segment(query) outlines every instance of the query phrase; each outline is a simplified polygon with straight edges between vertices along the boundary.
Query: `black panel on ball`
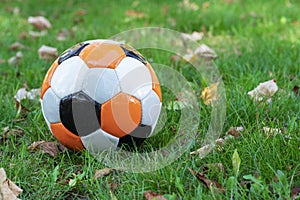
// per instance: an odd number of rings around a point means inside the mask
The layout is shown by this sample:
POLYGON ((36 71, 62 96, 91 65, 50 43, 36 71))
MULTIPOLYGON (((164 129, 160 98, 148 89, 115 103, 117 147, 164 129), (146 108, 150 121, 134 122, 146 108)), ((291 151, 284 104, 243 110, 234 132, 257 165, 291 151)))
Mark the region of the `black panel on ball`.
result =
POLYGON ((144 141, 150 134, 152 129, 151 126, 141 124, 133 131, 131 133, 120 138, 119 141, 118 147, 120 147, 124 146, 125 148, 130 150, 130 148, 137 147, 141 145, 144 141))
POLYGON ((140 61, 141 62, 146 65, 147 61, 146 60, 137 50, 126 44, 121 44, 120 46, 123 50, 125 52, 126 56, 134 58, 140 61))
POLYGON ((60 64, 64 61, 74 56, 78 56, 82 50, 83 49, 89 44, 87 43, 79 43, 65 51, 65 52, 61 54, 58 60, 58 64, 60 64))
POLYGON ((102 106, 83 92, 81 91, 76 93, 69 95, 61 99, 60 106, 60 116, 62 124, 70 131, 75 134, 79 136, 85 136, 95 131, 100 128, 100 107, 102 106))

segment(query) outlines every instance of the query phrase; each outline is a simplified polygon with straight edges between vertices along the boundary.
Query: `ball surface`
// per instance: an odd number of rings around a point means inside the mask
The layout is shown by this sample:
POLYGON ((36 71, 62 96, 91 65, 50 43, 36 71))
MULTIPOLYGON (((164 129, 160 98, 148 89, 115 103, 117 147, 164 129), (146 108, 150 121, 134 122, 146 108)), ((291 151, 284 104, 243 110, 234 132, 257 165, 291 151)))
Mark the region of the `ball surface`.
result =
POLYGON ((140 53, 128 45, 110 40, 93 40, 80 43, 70 48, 60 55, 54 62, 48 71, 44 79, 40 98, 42 107, 43 115, 52 134, 65 146, 71 149, 78 150, 86 149, 96 153, 112 148, 114 149, 123 145, 134 146, 139 146, 144 140, 152 134, 160 114, 162 97, 158 79, 154 71, 151 66, 140 53))

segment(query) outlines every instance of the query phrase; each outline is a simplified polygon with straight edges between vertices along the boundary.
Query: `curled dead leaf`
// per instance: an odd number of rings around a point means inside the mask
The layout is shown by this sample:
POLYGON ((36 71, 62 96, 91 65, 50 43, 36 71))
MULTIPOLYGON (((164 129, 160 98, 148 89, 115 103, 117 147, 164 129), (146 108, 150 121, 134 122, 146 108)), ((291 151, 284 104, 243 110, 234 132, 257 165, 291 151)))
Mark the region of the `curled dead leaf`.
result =
POLYGON ((276 83, 276 80, 268 80, 270 81, 263 82, 259 84, 256 88, 248 92, 248 94, 249 98, 254 100, 255 101, 261 101, 265 98, 270 98, 278 91, 278 87, 276 83))
POLYGON ((214 59, 218 57, 214 50, 207 46, 208 45, 203 44, 197 48, 193 51, 183 56, 184 59, 189 62, 193 62, 193 61, 197 60, 198 57, 201 57, 205 59, 205 61, 209 62, 213 59, 214 59))
POLYGON ((29 91, 26 90, 26 88, 20 88, 17 92, 15 96, 13 97, 19 102, 24 99, 28 99, 33 100, 39 96, 41 89, 42 88, 38 88, 32 89, 29 91))
POLYGON ((57 40, 61 41, 65 41, 69 35, 69 31, 67 29, 63 29, 58 33, 56 39, 57 37, 57 40))
POLYGON ((164 196, 157 193, 153 192, 150 190, 147 191, 143 193, 146 200, 167 200, 164 196))
POLYGON ((44 30, 39 32, 33 31, 29 31, 29 35, 33 38, 36 38, 44 36, 47 34, 47 31, 44 30))
POLYGON ((299 86, 295 85, 293 89, 293 92, 298 96, 300 96, 300 92, 299 88, 300 88, 299 86))
POLYGON ((14 42, 14 43, 10 45, 10 50, 16 50, 25 49, 26 48, 25 45, 22 44, 18 42, 14 42))
POLYGON ((39 57, 40 59, 51 60, 55 59, 58 55, 58 52, 56 48, 44 45, 42 45, 38 50, 39 57))
POLYGON ((201 98, 203 99, 205 105, 211 105, 213 101, 216 101, 219 97, 218 92, 217 94, 218 86, 219 82, 217 82, 205 88, 204 89, 201 94, 201 98))
POLYGON ((185 41, 186 40, 198 41, 202 39, 204 35, 204 33, 202 32, 198 32, 194 31, 192 34, 184 33, 181 34, 181 38, 185 41))
POLYGON ((11 136, 15 136, 20 135, 20 136, 24 135, 24 131, 20 129, 17 128, 13 129, 9 129, 9 127, 5 127, 4 126, 3 131, 0 135, 0 139, 2 138, 6 139, 10 137, 11 136))
POLYGON ((196 3, 192 2, 189 1, 191 0, 184 0, 181 2, 179 2, 178 6, 185 9, 189 10, 196 11, 200 8, 199 7, 196 3))
POLYGON ((66 146, 65 148, 62 144, 55 142, 37 141, 39 142, 33 142, 28 148, 28 149, 33 150, 38 149, 42 151, 42 153, 48 154, 53 157, 54 157, 60 152, 62 152, 66 150, 66 146))
POLYGON ((96 170, 94 175, 94 179, 97 180, 97 179, 108 175, 112 173, 113 171, 113 169, 111 168, 104 168, 100 170, 96 170))
POLYGON ((300 198, 300 185, 299 187, 295 187, 291 189, 291 192, 292 200, 296 200, 299 196, 300 198))
POLYGON ((141 18, 145 17, 145 13, 139 11, 133 10, 128 10, 125 12, 126 16, 130 17, 141 18))
POLYGON ((241 131, 245 130, 244 129, 241 125, 240 127, 230 127, 230 128, 227 132, 228 135, 232 135, 234 137, 239 137, 241 135, 241 131))
POLYGON ((16 185, 9 179, 7 178, 5 170, 2 168, 0 168, 0 199, 3 200, 14 200, 18 199, 17 196, 22 193, 23 190, 16 185))
POLYGON ((49 20, 42 16, 30 16, 28 19, 28 23, 29 23, 36 28, 40 30, 43 30, 51 28, 51 22, 50 24, 49 20))
POLYGON ((20 51, 16 53, 16 55, 8 59, 8 63, 11 65, 15 65, 15 66, 19 65, 23 57, 22 51, 21 53, 20 51))
POLYGON ((203 183, 209 188, 215 189, 216 192, 223 192, 221 193, 225 192, 225 190, 220 183, 216 182, 218 181, 211 180, 205 177, 203 173, 199 172, 196 172, 190 168, 189 169, 189 170, 192 174, 196 176, 198 180, 199 180, 203 183))

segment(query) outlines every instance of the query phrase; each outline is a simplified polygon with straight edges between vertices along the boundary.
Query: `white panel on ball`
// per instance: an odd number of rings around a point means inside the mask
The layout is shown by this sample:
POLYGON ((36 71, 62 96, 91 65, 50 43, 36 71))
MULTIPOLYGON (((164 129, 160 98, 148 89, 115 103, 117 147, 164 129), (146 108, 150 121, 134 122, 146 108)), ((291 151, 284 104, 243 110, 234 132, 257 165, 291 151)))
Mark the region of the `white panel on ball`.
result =
POLYGON ((60 116, 59 112, 60 98, 53 92, 52 88, 49 88, 45 93, 42 100, 42 109, 44 117, 46 118, 49 123, 55 123, 60 122, 60 116))
POLYGON ((113 97, 120 92, 120 90, 119 81, 117 76, 115 70, 107 68, 91 68, 87 73, 85 78, 83 82, 82 91, 88 95, 93 99, 99 103, 101 104, 105 102, 113 97))
POLYGON ((121 91, 134 96, 141 100, 142 99, 152 90, 152 80, 150 72, 144 64, 136 59, 129 57, 125 57, 119 64, 116 69, 115 69, 120 82, 121 91))
POLYGON ((93 153, 101 153, 102 151, 110 149, 110 148, 115 149, 117 148, 119 140, 118 138, 111 135, 107 133, 101 129, 99 129, 94 132, 86 136, 80 138, 85 148, 89 151, 93 153))
POLYGON ((74 56, 64 61, 59 65, 55 71, 51 80, 51 84, 50 84, 54 91, 56 95, 62 98, 70 94, 77 92, 81 90, 83 81, 86 73, 89 69, 83 60, 78 56, 74 56))
POLYGON ((161 103, 159 98, 157 94, 152 90, 151 90, 149 94, 141 101, 143 113, 142 111, 142 118, 141 123, 145 125, 153 126, 156 122, 159 116, 161 108, 161 103))

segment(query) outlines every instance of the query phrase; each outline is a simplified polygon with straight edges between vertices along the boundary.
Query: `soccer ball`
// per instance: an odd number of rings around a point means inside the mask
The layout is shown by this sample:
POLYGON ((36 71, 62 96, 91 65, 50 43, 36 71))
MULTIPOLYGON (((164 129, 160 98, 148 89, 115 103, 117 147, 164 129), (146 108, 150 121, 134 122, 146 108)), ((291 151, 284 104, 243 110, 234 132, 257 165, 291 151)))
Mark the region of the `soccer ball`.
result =
POLYGON ((160 114, 162 98, 160 86, 157 76, 151 66, 139 52, 130 46, 126 44, 110 40, 93 40, 80 43, 70 48, 60 55, 54 62, 48 71, 43 82, 40 96, 43 115, 52 134, 65 146, 74 150, 79 150, 86 149, 95 153, 110 149, 115 149, 124 145, 131 147, 138 147, 144 140, 152 134, 160 114))

